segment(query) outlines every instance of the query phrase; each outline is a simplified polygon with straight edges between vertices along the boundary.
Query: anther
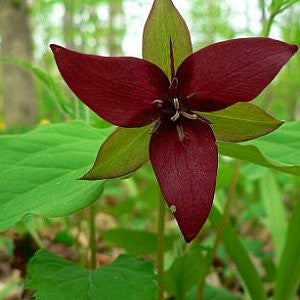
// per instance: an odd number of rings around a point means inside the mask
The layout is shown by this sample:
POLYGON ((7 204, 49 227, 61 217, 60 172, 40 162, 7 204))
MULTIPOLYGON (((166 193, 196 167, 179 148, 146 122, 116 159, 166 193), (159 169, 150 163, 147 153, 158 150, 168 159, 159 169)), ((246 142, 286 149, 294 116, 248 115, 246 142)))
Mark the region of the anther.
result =
POLYGON ((178 112, 179 108, 179 105, 180 107, 179 102, 178 98, 174 98, 173 100, 175 108, 178 112))
POLYGON ((176 112, 171 118, 172 121, 174 122, 179 118, 180 114, 177 110, 176 112))
POLYGON ((162 121, 158 120, 156 121, 155 121, 154 125, 150 130, 150 134, 151 134, 155 133, 158 129, 161 123, 161 122, 162 121))
POLYGON ((212 121, 202 115, 197 115, 197 119, 204 122, 208 124, 212 124, 212 121))
POLYGON ((180 113, 183 117, 194 120, 198 119, 198 115, 196 114, 191 114, 184 111, 181 111, 180 113))
POLYGON ((163 101, 161 100, 156 100, 151 103, 155 105, 158 107, 162 107, 163 103, 163 101))
POLYGON ((178 133, 179 141, 182 142, 184 141, 185 135, 183 129, 184 128, 180 125, 176 125, 177 133, 178 133))

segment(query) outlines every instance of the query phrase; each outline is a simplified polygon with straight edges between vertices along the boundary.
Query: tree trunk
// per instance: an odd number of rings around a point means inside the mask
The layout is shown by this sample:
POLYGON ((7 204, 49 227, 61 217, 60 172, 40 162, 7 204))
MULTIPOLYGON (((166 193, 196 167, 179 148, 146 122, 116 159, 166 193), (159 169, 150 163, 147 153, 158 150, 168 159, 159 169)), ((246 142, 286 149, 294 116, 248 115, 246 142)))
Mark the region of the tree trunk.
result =
MULTIPOLYGON (((37 116, 37 104, 36 93, 32 74, 12 64, 1 64, 3 87, 4 110, 6 121, 8 127, 17 126, 31 126, 36 122, 37 116)), ((1 57, 11 57, 31 62, 33 54, 33 46, 29 20, 29 11, 25 0, 0 0, 0 32, 2 40, 1 47, 1 57)))

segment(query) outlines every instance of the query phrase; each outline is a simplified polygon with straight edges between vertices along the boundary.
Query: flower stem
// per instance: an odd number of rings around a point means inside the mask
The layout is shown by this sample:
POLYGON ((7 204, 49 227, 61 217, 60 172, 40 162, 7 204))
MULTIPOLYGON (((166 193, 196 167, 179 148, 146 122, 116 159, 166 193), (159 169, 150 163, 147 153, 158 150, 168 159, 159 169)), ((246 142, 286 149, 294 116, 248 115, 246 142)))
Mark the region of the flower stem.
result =
POLYGON ((205 264, 203 268, 204 268, 198 287, 197 296, 197 300, 204 300, 204 289, 205 279, 209 272, 213 262, 213 259, 217 253, 218 247, 220 243, 223 238, 224 232, 226 228, 228 220, 229 220, 236 194, 236 189, 240 171, 241 162, 237 159, 234 166, 233 176, 231 181, 230 188, 228 195, 220 224, 219 224, 215 240, 212 249, 208 251, 204 260, 205 264))
POLYGON ((275 18, 276 17, 276 13, 272 13, 266 22, 263 27, 262 36, 267 37, 269 36, 271 29, 272 26, 275 18))
POLYGON ((157 272, 159 276, 158 286, 159 290, 159 295, 158 300, 163 300, 164 298, 164 287, 163 283, 164 265, 164 244, 165 222, 165 204, 164 199, 161 193, 160 192, 159 201, 158 217, 157 238, 157 253, 156 260, 157 268, 157 272))
POLYGON ((91 254, 90 259, 90 267, 91 269, 95 269, 97 266, 97 255, 96 234, 96 227, 95 223, 96 211, 96 207, 95 203, 89 207, 89 245, 91 254))

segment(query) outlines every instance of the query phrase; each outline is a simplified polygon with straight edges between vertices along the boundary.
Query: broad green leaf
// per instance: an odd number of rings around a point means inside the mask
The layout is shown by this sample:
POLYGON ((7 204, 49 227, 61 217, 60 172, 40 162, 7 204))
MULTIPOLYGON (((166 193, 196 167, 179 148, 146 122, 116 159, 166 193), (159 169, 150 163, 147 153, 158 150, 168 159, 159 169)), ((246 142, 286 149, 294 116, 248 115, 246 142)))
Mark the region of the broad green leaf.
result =
POLYGON ((187 254, 177 257, 174 261, 170 268, 165 272, 164 277, 164 282, 166 287, 168 291, 178 299, 183 299, 188 291, 198 283, 201 275, 202 270, 201 266, 204 266, 202 251, 201 247, 196 247, 191 249, 187 254))
POLYGON ((300 122, 290 122, 284 124, 281 128, 268 135, 252 141, 240 144, 226 143, 221 142, 218 144, 219 148, 219 152, 223 155, 247 161, 273 169, 287 173, 300 176, 300 122))
POLYGON ((286 239, 287 227, 287 215, 283 203, 283 197, 272 173, 268 172, 265 176, 260 179, 259 186, 262 201, 264 205, 265 211, 267 216, 266 219, 267 225, 271 232, 273 239, 276 251, 277 262, 280 257, 286 239))
POLYGON ((284 123, 274 118, 262 109, 254 104, 241 102, 222 110, 209 113, 200 113, 213 122, 212 127, 217 138, 217 140, 227 142, 241 142, 250 140, 267 134, 273 131, 284 123))
MULTIPOLYGON (((261 279, 254 265, 251 260, 249 255, 247 251, 243 245, 235 231, 228 224, 224 232, 223 240, 227 251, 230 256, 236 265, 237 269, 247 288, 252 299, 259 300, 266 300, 266 297, 261 279)), ((218 209, 214 206, 209 217, 209 219, 214 227, 217 229, 221 221, 221 214, 218 209)))
POLYGON ((192 53, 192 46, 189 31, 184 20, 174 5, 171 0, 155 0, 148 18, 145 25, 143 37, 143 58, 157 65, 167 74, 169 78, 171 77, 170 44, 170 39, 172 40, 173 44, 175 71, 187 56, 188 57, 192 53))
MULTIPOLYGON (((157 234, 155 233, 142 230, 138 230, 123 228, 114 228, 104 232, 103 235, 104 240, 108 242, 123 248, 130 254, 136 256, 138 255, 155 254, 157 249, 157 234)), ((165 251, 170 250, 172 247, 174 240, 169 236, 165 236, 165 251)))
POLYGON ((95 270, 88 270, 81 266, 73 263, 57 256, 52 252, 45 250, 39 250, 31 260, 29 264, 28 273, 26 281, 26 287, 35 291, 36 299, 59 300, 73 299, 80 300, 98 299, 105 300, 118 300, 126 298, 126 300, 157 300, 157 288, 156 277, 154 273, 152 264, 141 259, 134 259, 128 256, 123 255, 111 264, 95 270))
POLYGON ((46 217, 56 217, 73 213, 89 205, 98 199, 101 194, 103 182, 90 182, 77 180, 88 168, 91 164, 99 146, 112 131, 109 129, 101 130, 90 127, 81 122, 77 121, 72 123, 54 124, 40 127, 28 133, 16 135, 0 136, 0 230, 4 230, 18 222, 25 216, 29 214, 36 214, 46 217))
POLYGON ((300 204, 297 208, 293 213, 288 229, 287 238, 286 242, 284 246, 282 254, 280 258, 279 266, 276 273, 277 275, 275 283, 275 291, 274 300, 291 300, 296 298, 296 293, 300 283, 300 236, 299 232, 300 226, 300 204))
POLYGON ((135 171, 148 161, 149 157, 148 151, 148 147, 151 135, 150 132, 152 125, 140 128, 117 128, 104 143, 101 147, 96 160, 92 168, 83 178, 89 180, 121 177, 129 174, 135 171))

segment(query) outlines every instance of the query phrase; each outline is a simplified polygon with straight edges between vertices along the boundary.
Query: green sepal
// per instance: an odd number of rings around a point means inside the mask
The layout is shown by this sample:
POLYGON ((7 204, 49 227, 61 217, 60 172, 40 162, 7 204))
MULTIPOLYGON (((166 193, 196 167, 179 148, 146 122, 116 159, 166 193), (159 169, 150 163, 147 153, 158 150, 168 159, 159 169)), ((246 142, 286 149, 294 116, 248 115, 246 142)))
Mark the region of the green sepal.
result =
POLYGON ((137 170, 149 160, 149 156, 148 152, 150 137, 151 137, 150 132, 153 125, 149 125, 141 128, 117 128, 106 140, 102 145, 99 151, 95 162, 92 168, 80 179, 91 180, 106 179, 122 177, 131 173, 137 170))
POLYGON ((204 113, 200 113, 210 120, 212 123, 212 127, 216 136, 217 140, 225 142, 241 142, 251 140, 267 134, 279 128, 284 123, 281 121, 276 119, 261 108, 251 103, 240 102, 225 109, 214 112, 204 113))
POLYGON ((185 58, 192 54, 192 45, 189 31, 185 21, 175 7, 171 0, 155 0, 145 25, 143 37, 143 58, 157 65, 167 74, 170 79, 171 75, 171 71, 170 64, 171 66, 170 51, 170 39, 172 40, 173 46, 175 70, 178 68, 185 58))

